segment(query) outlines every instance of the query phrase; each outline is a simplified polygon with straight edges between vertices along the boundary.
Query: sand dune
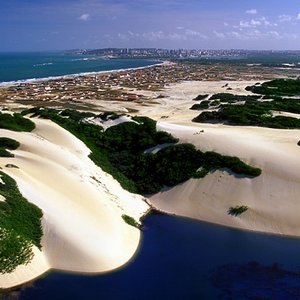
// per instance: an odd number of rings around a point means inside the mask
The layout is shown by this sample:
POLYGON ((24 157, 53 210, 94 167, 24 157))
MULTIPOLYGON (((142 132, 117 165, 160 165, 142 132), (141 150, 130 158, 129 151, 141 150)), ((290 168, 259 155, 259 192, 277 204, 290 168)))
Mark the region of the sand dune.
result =
POLYGON ((20 266, 11 274, 0 275, 0 288, 6 288, 17 285, 32 279, 51 268, 80 272, 104 272, 120 267, 131 259, 138 247, 140 239, 140 231, 124 222, 120 215, 125 214, 132 216, 137 220, 149 209, 142 196, 131 194, 123 190, 118 183, 91 162, 88 158, 89 151, 83 143, 66 131, 50 121, 39 119, 35 120, 37 127, 32 133, 23 133, 1 130, 1 136, 6 136, 18 140, 21 144, 18 150, 14 151, 15 158, 0 158, 0 165, 6 173, 15 179, 23 195, 31 202, 43 209, 43 225, 44 235, 42 241, 42 252, 35 249, 36 254, 29 266, 20 266), (21 169, 5 168, 6 163, 13 163, 21 169))
MULTIPOLYGON (((210 93, 213 86, 218 93, 222 87, 222 83, 218 82, 210 83, 207 87, 203 81, 198 83, 187 83, 174 85, 169 92, 168 106, 170 112, 174 111, 174 107, 179 108, 177 113, 169 115, 168 122, 158 122, 158 128, 169 132, 179 138, 181 142, 188 142, 193 144, 201 150, 206 151, 212 150, 227 155, 237 156, 246 162, 262 169, 262 175, 253 179, 236 177, 224 171, 218 171, 202 179, 192 179, 178 186, 155 195, 150 198, 150 202, 156 207, 164 211, 224 225, 251 230, 280 234, 300 236, 300 202, 299 198, 300 190, 300 147, 296 145, 300 138, 300 130, 282 130, 254 127, 229 126, 221 125, 192 123, 191 119, 200 112, 187 110, 192 103, 191 98, 196 94, 210 93), (249 205, 249 210, 237 218, 227 214, 228 207, 238 205, 249 205), (186 96, 179 96, 188 89, 190 102, 186 103, 186 96), (180 97, 182 106, 171 105, 173 99, 180 103, 180 97)), ((250 83, 241 82, 238 89, 234 87, 234 83, 228 84, 233 88, 233 92, 237 92, 250 83)), ((159 114, 155 117, 160 120, 159 114)))
MULTIPOLYGON (((125 213, 138 220, 149 208, 141 196, 131 194, 123 190, 120 185, 88 159, 89 149, 66 131, 49 121, 36 119, 37 128, 31 133, 20 133, 0 130, 1 135, 13 138, 21 142, 21 147, 15 151, 15 158, 0 158, 0 165, 6 173, 16 180, 24 196, 44 210, 43 224, 44 232, 42 253, 35 248, 36 255, 30 265, 18 267, 13 274, 0 275, 0 288, 11 287, 34 278, 51 268, 82 272, 104 272, 119 267, 132 258, 139 244, 140 232, 122 221, 121 215, 125 213), (5 168, 8 162, 17 165, 20 169, 5 168)), ((296 145, 300 138, 300 130, 281 130, 253 127, 236 127, 219 125, 192 123, 191 119, 200 113, 188 109, 196 102, 191 100, 200 94, 226 92, 226 82, 203 82, 187 82, 171 85, 161 92, 166 97, 157 99, 157 104, 143 105, 132 103, 127 107, 139 110, 139 115, 146 115, 159 121, 158 128, 170 132, 182 142, 190 142, 203 151, 213 150, 223 154, 237 156, 246 162, 262 169, 262 175, 254 179, 235 176, 223 170, 210 174, 203 179, 191 179, 182 184, 152 196, 149 200, 155 207, 166 212, 233 227, 271 233, 300 236, 300 147, 296 145), (227 214, 229 206, 246 205, 250 208, 237 218, 227 214)), ((250 94, 243 89, 255 82, 229 82, 230 92, 240 94, 250 94)), ((110 109, 118 108, 111 104, 110 109)))

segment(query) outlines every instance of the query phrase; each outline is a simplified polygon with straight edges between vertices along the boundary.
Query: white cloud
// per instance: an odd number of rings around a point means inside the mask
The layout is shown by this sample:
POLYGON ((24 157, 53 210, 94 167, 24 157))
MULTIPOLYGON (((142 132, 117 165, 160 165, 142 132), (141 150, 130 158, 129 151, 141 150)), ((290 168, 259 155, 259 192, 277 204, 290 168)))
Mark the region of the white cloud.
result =
POLYGON ((247 10, 246 13, 247 14, 257 14, 258 13, 256 9, 249 9, 251 10, 247 10))
POLYGON ((236 25, 232 27, 242 30, 246 28, 254 28, 262 26, 269 27, 275 27, 279 25, 277 23, 273 23, 269 21, 266 17, 260 17, 262 18, 252 19, 249 21, 247 21, 241 20, 238 26, 236 25))
POLYGON ((192 30, 190 29, 186 29, 185 34, 186 36, 190 36, 199 37, 205 39, 209 38, 205 35, 197 31, 192 30))
POLYGON ((277 39, 281 38, 280 34, 276 31, 271 31, 267 32, 267 35, 271 36, 272 38, 276 38, 277 39))
POLYGON ((250 40, 255 41, 259 40, 272 39, 282 39, 283 37, 281 34, 276 31, 271 31, 263 32, 259 30, 250 28, 246 31, 241 33, 236 31, 220 32, 214 31, 214 35, 218 38, 224 40, 250 40))
POLYGON ((221 39, 226 39, 226 34, 225 34, 221 32, 213 31, 214 35, 218 38, 221 39))
POLYGON ((82 21, 86 21, 90 20, 90 14, 84 13, 86 14, 82 14, 82 15, 77 18, 82 21))
POLYGON ((261 25, 261 22, 258 20, 253 19, 250 21, 240 21, 239 26, 242 28, 249 28, 259 26, 261 25))
POLYGON ((166 32, 159 30, 161 31, 154 31, 139 33, 128 31, 125 33, 119 33, 117 34, 117 38, 123 40, 123 41, 136 40, 144 40, 154 42, 163 40, 176 41, 183 40, 181 41, 187 40, 204 39, 208 39, 209 37, 197 31, 189 29, 181 29, 180 32, 166 32))
POLYGON ((253 18, 250 22, 251 25, 253 26, 257 26, 261 25, 261 22, 259 20, 255 20, 253 18))
POLYGON ((277 18, 279 18, 279 22, 288 22, 292 21, 292 16, 288 15, 281 15, 277 18))
POLYGON ((163 31, 159 31, 153 32, 154 31, 150 32, 146 32, 142 34, 142 37, 146 39, 146 40, 155 41, 160 40, 165 38, 165 33, 164 35, 163 31))
POLYGON ((299 12, 296 18, 296 20, 300 20, 300 14, 299 12))
POLYGON ((224 22, 224 26, 226 26, 226 27, 230 25, 226 22, 224 22))
POLYGON ((247 28, 252 27, 248 21, 240 21, 239 26, 242 28, 247 28))

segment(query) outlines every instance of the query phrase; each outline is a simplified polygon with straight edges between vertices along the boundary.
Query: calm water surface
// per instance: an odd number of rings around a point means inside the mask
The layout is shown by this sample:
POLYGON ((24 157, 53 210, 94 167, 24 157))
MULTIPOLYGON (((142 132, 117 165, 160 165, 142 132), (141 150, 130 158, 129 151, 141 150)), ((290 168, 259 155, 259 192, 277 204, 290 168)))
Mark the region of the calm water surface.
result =
MULTIPOLYGON (((33 286, 22 291, 19 299, 109 299, 113 300, 154 299, 299 299, 298 297, 290 298, 280 295, 276 288, 276 282, 270 284, 274 295, 270 298, 252 298, 236 296, 230 297, 212 284, 212 274, 218 267, 229 264, 246 264, 252 261, 256 261, 261 264, 270 266, 276 262, 286 269, 297 270, 300 265, 300 240, 260 234, 236 230, 182 218, 155 214, 148 217, 144 222, 145 226, 143 241, 139 252, 135 259, 125 268, 106 275, 86 276, 54 272, 49 274, 44 278, 36 281, 33 286)), ((240 280, 233 277, 232 280, 240 280)), ((239 277, 238 273, 234 276, 239 277)))

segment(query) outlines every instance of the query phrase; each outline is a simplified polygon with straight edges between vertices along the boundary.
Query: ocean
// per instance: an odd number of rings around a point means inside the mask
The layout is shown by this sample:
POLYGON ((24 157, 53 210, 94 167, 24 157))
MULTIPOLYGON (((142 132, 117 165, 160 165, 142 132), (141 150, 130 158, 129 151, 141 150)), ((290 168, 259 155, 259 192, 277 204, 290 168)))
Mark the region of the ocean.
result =
MULTIPOLYGON (((109 59, 98 56, 92 55, 71 54, 71 52, 65 52, 47 52, 5 53, 0 53, 0 86, 17 82, 30 81, 38 79, 50 79, 54 77, 58 77, 68 75, 75 75, 84 73, 88 73, 137 68, 141 68, 160 63, 161 61, 153 59, 109 59)), ((220 61, 234 63, 251 64, 256 64, 279 67, 290 68, 300 68, 300 52, 249 52, 248 54, 236 57, 216 56, 190 59, 193 61, 212 62, 220 61)))
POLYGON ((28 81, 36 79, 58 77, 58 76, 73 75, 85 73, 98 72, 135 68, 141 68, 156 64, 161 62, 156 60, 144 59, 106 59, 101 57, 88 55, 89 56, 69 54, 65 52, 30 52, 26 53, 0 53, 0 84, 10 83, 18 81, 28 81))

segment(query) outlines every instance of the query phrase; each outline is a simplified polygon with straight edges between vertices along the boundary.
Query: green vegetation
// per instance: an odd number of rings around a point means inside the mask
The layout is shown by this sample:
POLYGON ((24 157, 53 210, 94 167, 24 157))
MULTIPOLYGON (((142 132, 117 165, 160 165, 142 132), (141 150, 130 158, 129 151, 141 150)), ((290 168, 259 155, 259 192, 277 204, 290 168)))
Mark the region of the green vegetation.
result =
POLYGON ((137 228, 140 228, 140 224, 132 217, 125 214, 123 214, 122 217, 125 222, 130 225, 137 228))
POLYGON ((291 96, 300 95, 300 81, 299 79, 295 80, 291 79, 276 79, 271 81, 265 82, 260 85, 255 85, 246 87, 246 90, 250 91, 254 93, 265 95, 278 96, 291 96))
POLYGON ((42 211, 34 205, 28 202, 20 193, 14 180, 10 177, 2 172, 0 172, 1 179, 0 186, 0 195, 5 198, 4 202, 0 201, 0 273, 8 273, 13 271, 18 265, 29 263, 33 256, 32 247, 34 245, 41 249, 42 226, 41 225, 42 211))
POLYGON ((208 109, 210 105, 210 101, 206 100, 201 101, 199 104, 195 104, 189 109, 194 110, 208 109))
POLYGON ((22 115, 18 113, 14 113, 13 115, 6 113, 4 113, 0 112, 0 128, 16 131, 26 131, 30 132, 31 131, 35 128, 35 124, 30 120, 28 119, 23 117, 22 115))
POLYGON ((208 109, 214 106, 218 106, 222 103, 223 104, 227 103, 228 104, 232 104, 242 102, 255 102, 261 98, 261 96, 252 95, 250 96, 240 95, 236 95, 228 93, 218 93, 213 95, 207 100, 202 100, 199 104, 195 104, 189 109, 194 110, 201 110, 208 109))
POLYGON ((192 120, 195 122, 210 123, 224 123, 232 125, 238 125, 257 126, 284 129, 296 129, 300 128, 300 119, 284 116, 272 116, 272 111, 280 111, 300 114, 300 100, 290 99, 277 97, 275 100, 269 101, 247 101, 243 104, 239 105, 222 104, 218 111, 203 112, 192 120))
POLYGON ((165 186, 174 186, 187 180, 193 177, 202 177, 208 173, 217 169, 224 168, 236 173, 243 174, 247 176, 258 176, 262 170, 246 165, 237 158, 224 156, 213 152, 208 152, 204 153, 196 149, 192 144, 174 144, 179 141, 173 137, 168 133, 156 130, 156 122, 146 117, 133 117, 134 122, 125 122, 111 127, 104 131, 100 126, 86 123, 82 119, 78 121, 78 114, 74 120, 70 112, 68 118, 61 117, 62 113, 52 110, 35 108, 23 112, 50 118, 82 140, 91 150, 90 158, 106 172, 110 173, 127 190, 141 194, 150 194, 155 193, 165 186), (171 145, 164 148, 154 154, 150 153, 145 153, 145 150, 165 143, 171 143, 171 145))
POLYGON ((3 137, 0 137, 0 157, 14 157, 14 155, 5 149, 13 150, 17 149, 20 145, 20 143, 12 139, 3 137))
POLYGON ((252 95, 250 96, 240 95, 236 95, 229 93, 218 93, 213 95, 208 99, 211 100, 218 100, 222 103, 234 103, 244 101, 257 101, 261 96, 252 95))
POLYGON ((210 94, 201 94, 199 95, 195 98, 192 100, 199 101, 197 100, 202 100, 206 99, 209 95, 210 94))
POLYGON ((240 215, 246 211, 248 210, 248 206, 243 205, 241 206, 230 207, 228 210, 228 214, 236 217, 240 215))

